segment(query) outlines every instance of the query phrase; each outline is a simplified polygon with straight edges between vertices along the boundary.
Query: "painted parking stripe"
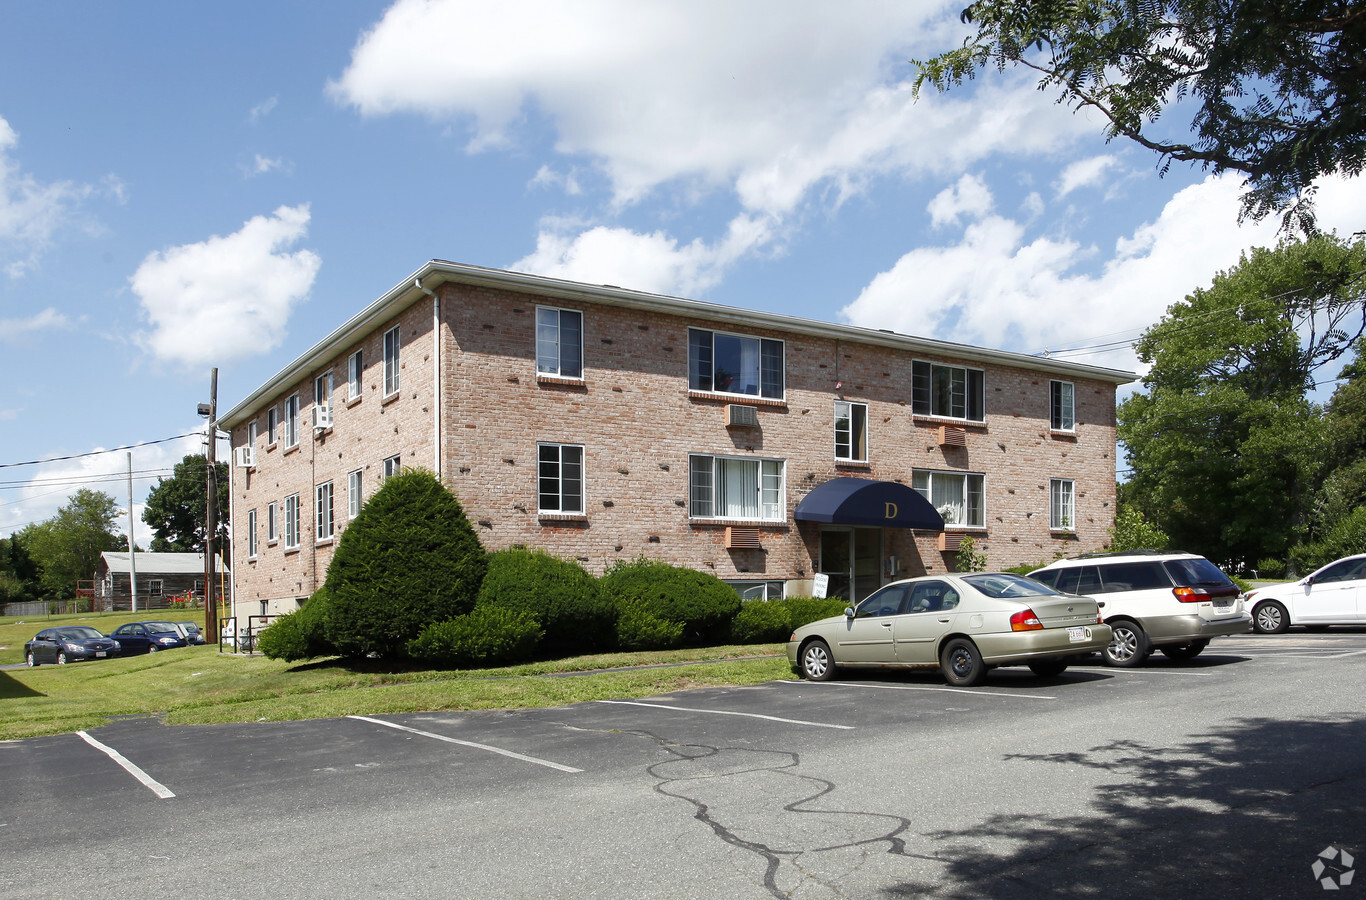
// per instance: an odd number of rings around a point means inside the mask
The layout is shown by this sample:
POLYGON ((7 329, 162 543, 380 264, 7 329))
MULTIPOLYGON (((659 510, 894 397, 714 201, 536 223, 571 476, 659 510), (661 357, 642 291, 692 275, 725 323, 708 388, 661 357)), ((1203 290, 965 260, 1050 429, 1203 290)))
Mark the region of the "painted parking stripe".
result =
POLYGON ((90 745, 106 754, 145 786, 151 790, 161 799, 175 798, 175 794, 163 785, 153 779, 137 766, 123 756, 119 752, 95 739, 83 730, 76 733, 90 745))
POLYGON ((395 723, 359 715, 349 715, 348 718, 359 720, 462 746, 486 751, 568 773, 582 773, 581 769, 495 747, 481 743, 466 741, 434 733, 416 729, 395 723))
POLYGON ((858 689, 879 689, 908 691, 962 693, 977 696, 993 696, 1020 699, 1057 700, 1057 697, 1046 695, 1000 692, 985 690, 929 686, 901 685, 849 682, 782 681, 776 683, 792 685, 803 685, 825 687, 842 687, 858 689))
POLYGON ((854 726, 809 721, 785 718, 755 713, 683 707, 658 703, 649 703, 630 701, 599 700, 595 702, 608 704, 625 705, 709 714, 734 716, 754 718, 783 723, 846 730, 854 730, 854 726))

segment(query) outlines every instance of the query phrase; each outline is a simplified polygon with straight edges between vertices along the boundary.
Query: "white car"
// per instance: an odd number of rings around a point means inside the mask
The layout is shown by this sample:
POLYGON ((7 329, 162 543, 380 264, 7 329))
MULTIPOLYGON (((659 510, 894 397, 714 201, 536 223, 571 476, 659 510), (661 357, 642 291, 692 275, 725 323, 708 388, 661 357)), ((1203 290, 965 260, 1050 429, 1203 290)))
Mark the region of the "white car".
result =
POLYGON ((1201 653, 1213 637, 1251 632, 1251 618, 1244 612, 1240 589, 1217 567, 1199 555, 1150 551, 1087 554, 1055 562, 1029 575, 1064 593, 1093 597, 1099 602, 1105 623, 1111 626, 1114 637, 1102 654, 1106 665, 1125 667, 1141 665, 1155 648, 1174 660, 1189 660, 1201 653))
POLYGON ((1291 625, 1304 625, 1315 628, 1333 625, 1366 624, 1366 553, 1340 559, 1295 582, 1256 589, 1249 593, 1247 598, 1255 630, 1261 633, 1282 633, 1291 625))

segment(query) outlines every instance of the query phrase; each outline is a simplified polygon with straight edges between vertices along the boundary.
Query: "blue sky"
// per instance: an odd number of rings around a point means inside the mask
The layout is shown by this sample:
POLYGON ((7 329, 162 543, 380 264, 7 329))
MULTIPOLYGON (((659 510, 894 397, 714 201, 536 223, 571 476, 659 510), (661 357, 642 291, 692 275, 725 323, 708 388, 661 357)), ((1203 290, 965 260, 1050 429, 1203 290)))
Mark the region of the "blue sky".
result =
MULTIPOLYGON (((126 453, 95 452, 133 444, 135 514, 155 478, 202 443, 197 413, 216 365, 222 411, 431 257, 531 272, 840 322, 1133 369, 1129 342, 1186 293, 1237 262, 1242 249, 1275 243, 1275 223, 1237 223, 1238 181, 1178 166, 1159 179, 1155 157, 1138 147, 1103 141, 1101 122, 1058 105, 1021 74, 989 72, 963 90, 911 99, 909 58, 925 58, 962 40, 961 0, 832 3, 585 0, 574 2, 240 2, 215 6, 180 2, 6 4, 0 23, 0 376, 0 536, 50 516, 81 485, 126 499, 126 453)), ((1321 224, 1347 234, 1366 228, 1366 192, 1359 180, 1327 179, 1320 187, 1321 224)))

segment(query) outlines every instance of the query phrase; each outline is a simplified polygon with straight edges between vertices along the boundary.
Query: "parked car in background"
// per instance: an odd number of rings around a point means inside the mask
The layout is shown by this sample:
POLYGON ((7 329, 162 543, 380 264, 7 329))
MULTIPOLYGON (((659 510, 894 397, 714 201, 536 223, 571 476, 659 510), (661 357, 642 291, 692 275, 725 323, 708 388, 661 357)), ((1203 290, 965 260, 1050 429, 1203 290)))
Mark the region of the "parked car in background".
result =
POLYGON ((1132 552, 1088 554, 1057 561, 1031 573, 1031 577, 1067 594, 1094 597, 1100 604, 1104 621, 1111 626, 1113 638, 1102 654, 1106 665, 1125 667, 1140 666, 1155 649, 1172 659, 1189 660, 1200 654, 1214 637, 1251 632, 1251 617, 1244 612, 1240 589, 1216 565, 1195 554, 1148 551, 1132 552))
POLYGON ((25 644, 24 653, 26 663, 30 667, 46 664, 64 665, 70 662, 103 658, 118 655, 121 643, 92 627, 84 626, 62 626, 42 630, 25 644))
POLYGON ((201 626, 194 622, 175 622, 176 625, 186 632, 187 640, 190 645, 203 645, 206 641, 201 626))
POLYGON ((823 681, 834 677, 838 668, 940 668, 951 685, 968 686, 980 683, 991 667, 1026 664, 1035 674, 1046 677, 1063 673, 1071 658, 1099 651, 1111 641, 1111 628, 1099 622, 1098 605, 1093 599, 1066 596, 1042 584, 1017 575, 979 573, 915 578, 888 584, 843 614, 801 626, 792 633, 787 649, 790 665, 808 680, 823 681))
POLYGON ((1304 625, 1315 628, 1337 625, 1366 624, 1366 553, 1336 560, 1296 582, 1255 589, 1246 596, 1255 630, 1261 633, 1282 633, 1291 625, 1304 625))
POLYGON ((120 626, 110 635, 122 645, 124 655, 151 652, 178 647, 183 647, 187 645, 172 622, 165 621, 131 622, 120 626))

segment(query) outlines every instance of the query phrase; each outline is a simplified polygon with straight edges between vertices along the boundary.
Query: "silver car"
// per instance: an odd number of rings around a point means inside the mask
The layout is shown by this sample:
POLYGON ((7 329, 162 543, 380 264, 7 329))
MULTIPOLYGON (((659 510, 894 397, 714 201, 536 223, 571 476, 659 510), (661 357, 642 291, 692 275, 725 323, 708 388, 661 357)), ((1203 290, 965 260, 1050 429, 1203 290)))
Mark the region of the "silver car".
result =
POLYGON ((1072 658, 1100 651, 1111 642, 1111 628, 1100 621, 1097 602, 1089 598, 1064 595, 1032 579, 1006 573, 975 573, 914 578, 889 584, 841 615, 800 626, 790 638, 786 652, 793 669, 809 680, 829 680, 842 668, 939 668, 952 685, 967 686, 981 683, 990 667, 1025 664, 1036 674, 1046 677, 1062 674, 1072 658))

